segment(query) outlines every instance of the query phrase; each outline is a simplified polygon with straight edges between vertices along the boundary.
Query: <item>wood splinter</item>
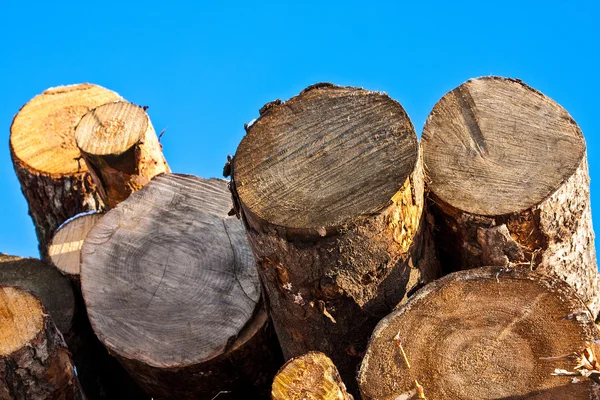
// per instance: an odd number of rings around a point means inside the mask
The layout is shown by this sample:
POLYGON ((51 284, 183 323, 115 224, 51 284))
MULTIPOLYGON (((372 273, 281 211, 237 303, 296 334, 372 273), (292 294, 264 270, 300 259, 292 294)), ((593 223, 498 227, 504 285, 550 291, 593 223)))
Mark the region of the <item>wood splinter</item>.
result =
POLYGON ((85 114, 77 126, 75 133, 76 142, 95 182, 99 189, 100 194, 109 208, 113 208, 119 203, 146 184, 156 175, 170 171, 162 152, 162 148, 157 137, 154 129, 144 108, 125 101, 116 101, 96 108, 85 114))

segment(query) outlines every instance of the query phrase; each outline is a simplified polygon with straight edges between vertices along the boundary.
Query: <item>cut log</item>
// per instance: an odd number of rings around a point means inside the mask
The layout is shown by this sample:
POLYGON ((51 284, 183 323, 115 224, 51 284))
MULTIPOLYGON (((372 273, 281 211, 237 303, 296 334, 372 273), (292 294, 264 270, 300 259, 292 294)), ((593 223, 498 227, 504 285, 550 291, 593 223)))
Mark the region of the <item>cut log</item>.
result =
POLYGON ((333 362, 325 354, 318 352, 309 352, 308 354, 293 358, 284 365, 277 374, 274 380, 272 388, 272 400, 303 400, 307 399, 316 400, 353 400, 353 396, 348 393, 333 362))
POLYGON ((89 400, 147 399, 123 369, 107 352, 95 336, 90 326, 79 291, 74 291, 68 279, 55 268, 37 259, 28 259, 0 254, 0 285, 11 285, 31 292, 39 298, 52 319, 64 338, 72 357, 73 363, 76 367, 79 381, 87 394, 89 400))
POLYGON ((50 259, 55 266, 74 283, 77 288, 80 288, 80 253, 86 235, 101 217, 101 213, 92 212, 78 215, 68 220, 59 227, 51 240, 48 252, 50 259))
POLYGON ((40 299, 46 309, 69 346, 77 340, 74 330, 74 322, 76 311, 75 297, 71 284, 61 273, 51 266, 37 259, 12 256, 0 254, 0 285, 15 286, 31 292, 40 299))
POLYGON ((267 303, 284 355, 288 359, 316 349, 331 357, 352 393, 356 368, 374 325, 410 293, 437 276, 438 267, 424 210, 424 184, 417 139, 411 122, 401 105, 384 94, 350 87, 339 87, 329 84, 316 84, 284 103, 277 101, 262 108, 260 118, 250 126, 235 155, 224 170, 232 175, 231 187, 236 210, 245 222, 251 245, 259 266, 259 273, 268 297, 267 303))
POLYGON ((79 400, 85 398, 80 387, 63 338, 44 308, 40 300, 28 292, 12 286, 0 286, 0 399, 13 400, 79 400))
POLYGON ((487 265, 520 264, 565 280, 575 289, 596 316, 600 309, 600 294, 590 204, 589 177, 584 138, 578 126, 567 112, 554 101, 519 81, 495 77, 486 77, 468 81, 447 94, 436 104, 425 125, 422 140, 423 154, 438 233, 436 238, 442 264, 454 269, 467 269, 487 265))
POLYGON ((268 326, 267 317, 262 305, 259 282, 253 258, 241 223, 234 217, 226 216, 231 208, 231 199, 225 180, 206 180, 188 175, 165 174, 158 177, 103 216, 87 235, 82 250, 81 279, 82 289, 91 323, 98 337, 148 393, 156 398, 175 399, 213 398, 220 392, 227 392, 230 398, 249 398, 254 393, 268 393, 271 381, 278 367, 274 336, 268 326))
POLYGON ((170 171, 162 153, 162 148, 147 114, 144 108, 124 101, 118 101, 99 106, 85 114, 77 126, 75 133, 76 141, 92 177, 106 205, 111 209, 125 199, 132 193, 146 184, 155 176, 170 171))
POLYGON ((382 320, 374 331, 358 375, 360 390, 364 400, 416 399, 417 385, 427 399, 477 400, 484 399, 600 399, 600 387, 589 379, 580 377, 578 382, 567 376, 553 376, 557 369, 572 370, 576 368, 582 354, 589 345, 600 338, 590 312, 572 289, 563 281, 523 269, 492 267, 456 272, 426 286, 409 299, 407 303, 382 320))
POLYGON ((103 204, 89 175, 84 162, 80 160, 80 153, 75 143, 74 129, 82 116, 91 109, 105 103, 122 99, 118 94, 99 86, 88 84, 79 84, 48 89, 23 106, 14 119, 11 128, 10 147, 13 164, 23 192, 29 206, 29 212, 35 225, 41 257, 47 261, 47 246, 58 226, 67 219, 82 212, 102 209, 103 204))

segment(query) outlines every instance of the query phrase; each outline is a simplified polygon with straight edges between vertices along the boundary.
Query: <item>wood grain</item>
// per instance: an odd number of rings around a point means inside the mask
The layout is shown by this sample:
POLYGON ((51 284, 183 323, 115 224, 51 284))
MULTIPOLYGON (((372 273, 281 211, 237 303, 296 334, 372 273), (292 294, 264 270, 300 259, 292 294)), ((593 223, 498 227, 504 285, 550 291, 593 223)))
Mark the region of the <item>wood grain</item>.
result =
POLYGON ((358 376, 362 396, 366 400, 382 399, 391 400, 414 389, 416 379, 423 387, 426 398, 463 400, 472 399, 597 399, 599 390, 591 380, 583 379, 579 384, 571 383, 571 378, 551 375, 556 368, 571 370, 578 364, 578 354, 599 337, 592 315, 570 287, 562 281, 519 269, 480 268, 451 274, 423 288, 406 303, 381 321, 373 333, 358 376), (398 337, 410 363, 409 368, 401 356, 398 344, 398 337))
POLYGON ((306 354, 289 360, 279 371, 274 380, 272 388, 272 400, 301 400, 305 399, 318 400, 351 400, 354 398, 347 393, 346 389, 333 362, 325 354, 318 352, 310 352, 306 354))
POLYGON ((313 229, 338 227, 361 215, 377 212, 390 203, 391 198, 401 187, 415 167, 418 156, 417 139, 411 122, 401 105, 384 94, 355 88, 320 84, 281 104, 267 107, 257 121, 251 125, 236 152, 233 178, 241 200, 247 209, 269 223, 290 228, 313 229))
POLYGON ((481 215, 492 216, 523 211, 541 202, 555 191, 573 174, 580 164, 585 153, 585 142, 579 128, 568 113, 554 101, 519 81, 495 77, 484 77, 468 81, 444 96, 435 106, 427 120, 422 137, 423 154, 430 187, 437 197, 454 207, 467 212, 481 215))
POLYGON ((246 240, 242 224, 234 217, 227 216, 232 204, 226 181, 215 179, 207 180, 188 175, 166 174, 158 177, 105 215, 88 234, 82 249, 81 284, 91 323, 99 338, 149 393, 156 397, 194 398, 206 396, 240 379, 242 365, 256 365, 269 373, 269 365, 259 365, 269 354, 269 346, 260 340, 265 333, 266 318, 248 334, 242 334, 255 318, 260 318, 262 312, 259 283, 253 257, 246 240), (232 365, 226 370, 210 363, 227 363, 231 354, 247 351, 250 341, 267 354, 232 365))
POLYGON ((125 101, 118 101, 102 105, 86 113, 76 127, 75 134, 77 144, 93 179, 103 200, 109 208, 113 208, 131 194, 145 185, 156 175, 170 171, 162 152, 162 147, 146 112, 144 108, 125 101))

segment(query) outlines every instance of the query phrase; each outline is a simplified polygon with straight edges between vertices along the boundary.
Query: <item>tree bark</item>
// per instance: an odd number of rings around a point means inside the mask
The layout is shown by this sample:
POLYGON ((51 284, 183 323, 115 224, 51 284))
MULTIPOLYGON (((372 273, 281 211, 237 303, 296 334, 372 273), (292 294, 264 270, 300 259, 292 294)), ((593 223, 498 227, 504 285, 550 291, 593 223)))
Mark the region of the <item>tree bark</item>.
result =
POLYGON ((26 291, 10 286, 0 286, 0 399, 12 400, 79 400, 86 399, 80 387, 63 338, 42 305, 41 301, 26 291))
POLYGON ((57 230, 53 236, 49 246, 48 254, 53 265, 72 281, 76 289, 80 292, 80 255, 84 240, 87 234, 102 216, 102 213, 93 212, 95 213, 86 213, 78 215, 64 222, 57 230))
POLYGON ((373 327, 379 320, 416 289, 437 277, 438 267, 424 210, 423 173, 414 128, 400 104, 383 94, 354 88, 320 84, 308 88, 298 96, 284 103, 277 101, 262 108, 260 118, 250 126, 233 159, 225 168, 225 174, 231 172, 231 187, 236 211, 244 221, 267 297, 267 307, 273 321, 286 359, 314 350, 320 351, 332 358, 353 393, 355 370, 373 327))
POLYGON ((597 317, 600 307, 600 294, 590 204, 589 177, 584 138, 579 128, 567 112, 555 102, 519 81, 493 77, 486 77, 469 81, 445 95, 435 106, 424 128, 422 145, 430 191, 430 200, 438 229, 436 240, 442 264, 453 270, 467 269, 487 265, 518 264, 563 279, 573 287, 597 317))
POLYGON ((486 267, 453 273, 428 285, 410 298, 408 302, 385 318, 378 324, 372 335, 358 375, 360 390, 364 400, 414 399, 418 383, 425 398, 462 400, 473 399, 600 399, 600 387, 591 380, 581 377, 578 383, 567 376, 554 376, 557 369, 572 370, 576 368, 585 349, 600 338, 592 315, 573 290, 564 281, 519 268, 486 267))
POLYGON ((147 114, 142 107, 123 101, 119 101, 102 105, 88 112, 81 120, 77 126, 75 133, 76 141, 92 177, 98 188, 104 202, 109 208, 113 208, 131 194, 146 184, 155 176, 159 174, 169 172, 169 168, 162 154, 162 148, 147 114))
POLYGON ((119 400, 150 399, 137 386, 118 363, 106 351, 94 334, 89 323, 79 288, 74 290, 69 280, 55 268, 37 259, 24 259, 0 254, 0 285, 12 285, 31 292, 40 299, 42 303, 64 338, 77 371, 78 379, 86 393, 89 400, 119 400))
POLYGON ((241 223, 234 217, 226 216, 232 207, 226 181, 216 179, 208 180, 186 175, 166 174, 158 177, 106 214, 87 235, 82 250, 81 278, 82 290, 91 322, 97 336, 148 393, 155 398, 168 399, 212 398, 222 392, 227 392, 229 398, 247 398, 253 395, 268 394, 269 386, 278 366, 278 354, 261 300, 259 282, 253 258, 241 223))
POLYGON ((317 400, 353 400, 353 396, 348 393, 334 364, 325 354, 318 352, 310 352, 304 355, 290 359, 279 371, 275 377, 272 387, 272 400, 302 400, 306 399, 317 400))
POLYGON ((86 84, 79 84, 48 89, 23 106, 15 117, 11 126, 10 145, 12 161, 36 229, 41 257, 47 261, 47 246, 56 228, 67 219, 82 212, 93 210, 100 210, 104 206, 88 173, 84 162, 80 161, 80 153, 75 144, 74 128, 84 114, 91 109, 105 103, 122 99, 118 94, 96 85, 86 84))

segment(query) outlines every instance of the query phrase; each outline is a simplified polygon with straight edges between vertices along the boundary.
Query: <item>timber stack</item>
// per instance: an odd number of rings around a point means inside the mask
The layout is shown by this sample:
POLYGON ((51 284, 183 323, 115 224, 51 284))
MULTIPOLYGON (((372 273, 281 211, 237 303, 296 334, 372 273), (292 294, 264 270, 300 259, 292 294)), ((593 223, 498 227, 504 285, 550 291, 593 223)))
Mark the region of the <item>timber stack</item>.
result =
POLYGON ((208 399, 340 400, 483 399, 600 399, 600 333, 594 322, 600 311, 600 292, 591 215, 587 153, 583 134, 569 114, 554 101, 518 80, 486 76, 468 81, 448 93, 435 105, 425 124, 421 143, 403 106, 384 93, 326 83, 314 84, 286 102, 278 100, 264 105, 222 171, 231 181, 172 173, 146 110, 101 87, 85 84, 49 89, 24 105, 11 126, 10 153, 37 232, 41 260, 0 255, 0 399, 208 399))

